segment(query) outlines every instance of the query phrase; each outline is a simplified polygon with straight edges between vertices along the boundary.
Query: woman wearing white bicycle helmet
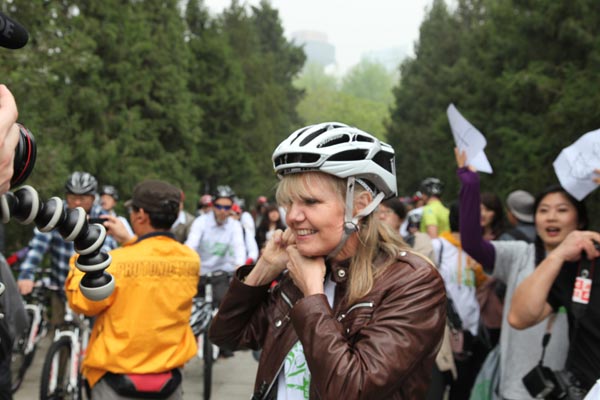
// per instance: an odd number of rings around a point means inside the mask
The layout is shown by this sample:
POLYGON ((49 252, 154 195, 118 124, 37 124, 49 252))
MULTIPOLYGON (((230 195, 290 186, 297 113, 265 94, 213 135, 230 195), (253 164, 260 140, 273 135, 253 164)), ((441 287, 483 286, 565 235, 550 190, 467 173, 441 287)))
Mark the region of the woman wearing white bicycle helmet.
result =
POLYGON ((234 349, 243 348, 262 349, 253 399, 416 399, 424 397, 445 324, 445 294, 441 278, 427 260, 411 252, 398 235, 372 215, 373 211, 382 199, 396 195, 396 184, 393 149, 370 134, 344 124, 332 122, 305 127, 295 132, 278 146, 273 155, 274 168, 280 178, 276 199, 286 210, 287 229, 273 234, 256 266, 240 267, 211 326, 211 336, 217 345, 234 349), (278 284, 269 290, 272 282, 278 278, 278 284))

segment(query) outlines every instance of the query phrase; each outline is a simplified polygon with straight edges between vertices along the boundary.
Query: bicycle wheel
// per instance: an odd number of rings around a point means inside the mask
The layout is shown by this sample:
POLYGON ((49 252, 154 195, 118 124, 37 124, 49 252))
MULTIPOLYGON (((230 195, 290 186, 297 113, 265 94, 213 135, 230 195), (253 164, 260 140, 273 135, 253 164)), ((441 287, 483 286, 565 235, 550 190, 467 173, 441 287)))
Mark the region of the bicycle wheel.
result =
POLYGON ((25 352, 27 345, 28 333, 25 334, 16 338, 15 339, 11 356, 11 392, 14 393, 19 389, 23 381, 25 373, 28 368, 31 364, 36 348, 35 344, 32 352, 25 354, 25 352))
POLYGON ((11 356, 11 392, 14 393, 20 388, 27 370, 31 364, 37 348, 37 343, 33 343, 33 347, 30 353, 26 353, 28 342, 34 319, 34 316, 32 311, 28 309, 27 312, 29 318, 30 324, 25 331, 20 336, 16 337, 13 344, 13 348, 11 356))
POLYGON ((81 388, 77 385, 76 387, 72 387, 69 382, 69 378, 74 364, 71 359, 71 343, 70 339, 66 337, 62 337, 51 345, 46 356, 42 370, 40 393, 40 400, 51 400, 66 399, 77 400, 81 399, 81 388))
POLYGON ((213 347, 208 337, 208 333, 207 331, 203 333, 203 351, 204 367, 203 365, 204 373, 204 393, 203 400, 209 400, 211 395, 212 379, 212 369, 214 360, 213 347))

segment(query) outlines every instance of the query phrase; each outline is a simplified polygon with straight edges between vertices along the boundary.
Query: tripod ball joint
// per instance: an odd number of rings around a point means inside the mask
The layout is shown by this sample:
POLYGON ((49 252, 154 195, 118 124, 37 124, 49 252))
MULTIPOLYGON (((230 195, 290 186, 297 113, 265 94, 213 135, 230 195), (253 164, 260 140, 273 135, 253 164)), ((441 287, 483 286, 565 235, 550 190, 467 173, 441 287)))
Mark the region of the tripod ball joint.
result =
POLYGON ((109 254, 101 250, 107 234, 104 226, 100 224, 88 224, 87 215, 83 208, 65 209, 63 200, 58 197, 53 197, 45 202, 41 201, 36 190, 32 187, 26 185, 13 192, 8 192, 0 197, 0 221, 7 224, 12 218, 25 225, 35 222, 38 229, 43 232, 49 232, 56 229, 65 241, 73 241, 75 250, 79 255, 75 263, 76 267, 85 274, 79 285, 83 295, 90 300, 99 301, 105 299, 113 292, 115 285, 114 277, 105 271, 113 260, 109 254))

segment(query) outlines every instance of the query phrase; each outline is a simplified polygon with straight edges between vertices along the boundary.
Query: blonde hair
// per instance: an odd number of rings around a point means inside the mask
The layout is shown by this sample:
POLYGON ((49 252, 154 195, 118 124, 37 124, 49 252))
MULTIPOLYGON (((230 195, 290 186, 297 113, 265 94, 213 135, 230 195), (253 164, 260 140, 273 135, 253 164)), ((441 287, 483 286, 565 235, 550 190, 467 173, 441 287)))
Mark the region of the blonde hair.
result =
MULTIPOLYGON (((359 243, 356 252, 350 261, 348 286, 346 293, 348 304, 352 304, 370 292, 377 277, 383 270, 394 263, 400 251, 407 251, 411 248, 403 241, 399 234, 395 232, 372 214, 360 219, 358 235, 359 243)), ((284 207, 288 207, 297 199, 309 197, 311 193, 311 188, 318 188, 327 185, 338 195, 341 203, 345 209, 346 179, 341 179, 331 175, 319 172, 307 172, 305 173, 287 175, 279 182, 276 193, 277 202, 284 207)), ((355 200, 366 190, 360 185, 356 185, 354 196, 355 200)))

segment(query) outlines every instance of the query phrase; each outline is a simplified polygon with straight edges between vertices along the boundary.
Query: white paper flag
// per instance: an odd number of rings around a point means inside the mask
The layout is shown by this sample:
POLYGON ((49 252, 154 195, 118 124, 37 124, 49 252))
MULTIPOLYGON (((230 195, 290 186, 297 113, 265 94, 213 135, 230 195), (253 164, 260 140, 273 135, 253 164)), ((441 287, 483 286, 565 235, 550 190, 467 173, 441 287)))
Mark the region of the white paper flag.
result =
POLYGON ((597 381, 590 391, 586 396, 584 400, 596 400, 600 399, 600 380, 598 381, 597 381))
POLYGON ((563 149, 553 164, 555 172, 563 188, 579 201, 584 198, 598 186, 593 180, 595 176, 594 169, 600 168, 600 130, 595 130, 585 134, 571 145, 563 149))
POLYGON ((472 166, 481 172, 492 173, 492 168, 485 154, 484 149, 487 144, 486 140, 482 133, 477 130, 473 125, 462 116, 453 104, 450 104, 447 110, 447 114, 456 146, 461 151, 465 151, 467 159, 467 164, 472 166))

